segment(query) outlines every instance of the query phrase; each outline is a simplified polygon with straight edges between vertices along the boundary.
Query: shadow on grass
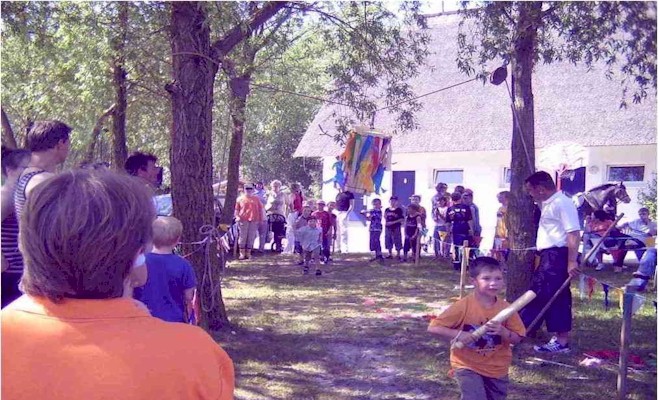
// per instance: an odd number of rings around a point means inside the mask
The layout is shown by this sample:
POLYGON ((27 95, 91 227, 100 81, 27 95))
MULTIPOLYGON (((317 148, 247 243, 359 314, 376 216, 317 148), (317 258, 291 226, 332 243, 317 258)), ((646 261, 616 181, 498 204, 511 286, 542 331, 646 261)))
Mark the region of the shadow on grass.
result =
MULTIPOLYGON (((269 256, 232 264, 226 274, 223 292, 235 333, 224 332, 215 336, 236 363, 237 399, 458 399, 457 387, 447 375, 449 369, 448 344, 426 333, 427 323, 421 315, 437 313, 439 304, 449 304, 457 294, 458 275, 447 262, 433 262, 427 258, 419 265, 392 263, 383 265, 368 262, 368 256, 340 256, 329 266, 321 266, 326 273, 321 277, 303 276, 293 257, 269 256), (362 304, 368 298, 374 301, 374 305, 362 304)), ((509 399, 594 399, 613 398, 616 388, 616 373, 607 369, 589 369, 577 366, 585 350, 618 349, 619 315, 614 311, 599 311, 600 301, 597 295, 591 303, 575 300, 575 328, 572 354, 550 358, 575 367, 570 368, 553 365, 531 365, 525 362, 535 355, 531 346, 542 339, 530 340, 515 349, 509 399)), ((646 308, 634 319, 631 346, 633 352, 645 356, 655 352, 655 313, 646 308)), ((655 398, 654 374, 631 376, 629 392, 637 399, 655 398)))

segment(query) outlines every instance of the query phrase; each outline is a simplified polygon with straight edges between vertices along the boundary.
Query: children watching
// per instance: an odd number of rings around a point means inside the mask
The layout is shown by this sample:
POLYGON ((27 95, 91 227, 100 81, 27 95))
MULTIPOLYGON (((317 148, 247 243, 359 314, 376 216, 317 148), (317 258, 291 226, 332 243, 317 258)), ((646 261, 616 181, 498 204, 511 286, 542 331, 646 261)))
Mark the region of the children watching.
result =
POLYGON ((316 218, 320 224, 322 231, 322 249, 323 261, 326 265, 329 261, 330 255, 330 247, 332 232, 332 217, 329 212, 324 210, 325 206, 325 202, 322 200, 318 200, 316 204, 317 210, 312 213, 312 217, 316 218))
MULTIPOLYGON (((329 240, 330 254, 334 253, 335 247, 335 242, 337 238, 337 233, 338 229, 337 224, 337 215, 333 212, 336 208, 336 203, 333 201, 329 201, 327 204, 327 211, 331 218, 331 232, 329 232, 329 240)), ((330 255, 326 261, 329 262, 333 260, 330 255)))
MULTIPOLYGON (((307 224, 296 231, 296 239, 299 241, 304 260, 303 274, 308 275, 310 264, 314 264, 315 262, 319 262, 321 256, 322 238, 322 229, 317 226, 317 220, 315 216, 311 216, 306 219, 307 224)), ((319 264, 316 269, 316 275, 318 276, 323 275, 319 264)))
POLYGON ((525 334, 525 328, 521 319, 517 313, 503 323, 490 320, 509 304, 497 296, 504 286, 503 272, 498 261, 490 257, 478 257, 472 263, 469 270, 471 280, 475 287, 474 292, 453 304, 429 324, 428 331, 451 341, 464 343, 464 348, 452 348, 450 352, 450 363, 459 386, 463 399, 506 399, 508 384, 508 370, 512 360, 511 344, 517 344, 525 334), (488 329, 486 335, 476 340, 470 333, 480 326, 485 324, 488 329))
POLYGON ((393 259, 392 250, 393 246, 396 250, 397 260, 401 260, 400 254, 402 247, 402 243, 401 228, 402 224, 405 220, 403 209, 399 205, 398 197, 392 196, 390 199, 390 207, 386 208, 385 213, 385 246, 389 253, 387 257, 389 259, 393 259))
POLYGON ((151 252, 146 254, 146 263, 148 276, 145 286, 134 288, 134 298, 145 304, 153 316, 169 322, 188 322, 192 312, 192 300, 197 283, 194 271, 187 260, 173 253, 174 248, 179 242, 183 228, 181 222, 173 217, 158 217, 153 223, 153 248, 151 252))
POLYGON ((447 211, 447 216, 446 220, 448 224, 451 224, 452 239, 455 252, 454 267, 455 271, 460 269, 460 254, 462 254, 460 248, 466 240, 470 243, 473 231, 473 222, 470 208, 462 202, 462 195, 455 191, 451 196, 453 204, 447 211))
POLYGON ((448 250, 445 245, 445 241, 447 233, 447 227, 446 218, 448 207, 448 199, 444 196, 434 196, 435 202, 432 209, 432 217, 435 224, 433 237, 434 239, 434 249, 436 260, 440 257, 446 257, 448 254, 448 250))
POLYGON ((304 256, 302 247, 298 233, 299 230, 307 225, 308 221, 311 217, 312 211, 311 207, 304 205, 306 206, 302 206, 302 210, 301 214, 297 219, 294 225, 294 234, 295 238, 294 245, 294 250, 299 256, 298 265, 304 265, 304 256))
POLYGON ((368 261, 378 261, 382 263, 384 260, 382 254, 380 239, 383 227, 382 222, 382 217, 383 217, 381 200, 377 198, 372 200, 373 209, 367 211, 363 210, 361 212, 369 219, 370 223, 369 227, 370 239, 369 238, 370 251, 374 251, 375 256, 368 261))
POLYGON ((413 203, 408 206, 404 229, 405 233, 404 246, 403 250, 404 256, 402 261, 407 262, 407 255, 410 250, 412 250, 412 259, 415 260, 418 255, 418 244, 417 244, 423 225, 419 205, 413 203))

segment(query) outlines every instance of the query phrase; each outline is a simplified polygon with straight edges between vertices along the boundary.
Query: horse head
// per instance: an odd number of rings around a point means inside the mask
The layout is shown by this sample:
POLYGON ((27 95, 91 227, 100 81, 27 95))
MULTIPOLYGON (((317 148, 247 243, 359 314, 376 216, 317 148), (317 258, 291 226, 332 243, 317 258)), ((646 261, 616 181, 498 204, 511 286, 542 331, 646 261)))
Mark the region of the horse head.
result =
POLYGON ((616 184, 615 185, 614 194, 616 199, 624 203, 630 203, 631 200, 629 194, 628 194, 625 186, 622 181, 616 184))

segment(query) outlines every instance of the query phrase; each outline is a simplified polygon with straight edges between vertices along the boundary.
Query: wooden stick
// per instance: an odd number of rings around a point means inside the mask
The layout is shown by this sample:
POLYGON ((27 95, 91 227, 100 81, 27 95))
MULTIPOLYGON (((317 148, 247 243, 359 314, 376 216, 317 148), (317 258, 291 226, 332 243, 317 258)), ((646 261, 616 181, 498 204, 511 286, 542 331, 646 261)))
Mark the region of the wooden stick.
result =
POLYGON ((465 281, 468 262, 468 257, 465 255, 470 253, 468 248, 469 244, 468 240, 464 240, 463 243, 462 255, 463 255, 461 262, 459 295, 459 299, 463 297, 464 295, 465 281))
MULTIPOLYGON (((565 280, 561 286, 554 294, 547 303, 542 309, 537 316, 527 328, 528 332, 532 330, 535 326, 542 318, 552 304, 564 289, 569 286, 571 281, 574 278, 570 276, 565 280)), ((584 255, 580 264, 580 268, 584 267, 587 261, 600 246, 606 238, 610 232, 624 215, 622 212, 605 232, 598 241, 595 246, 594 245, 585 257, 584 255)))
POLYGON ((416 239, 416 243, 415 256, 415 262, 414 260, 415 265, 419 265, 419 259, 421 248, 421 231, 418 227, 417 231, 416 235, 417 235, 416 239))
POLYGON ((632 320, 632 310, 636 287, 632 286, 626 286, 626 290, 624 294, 623 305, 623 318, 621 330, 621 339, 619 365, 617 384, 617 389, 618 399, 623 400, 626 398, 627 386, 627 380, 629 340, 629 336, 632 320))
MULTIPOLYGON (((491 320, 492 321, 503 323, 515 313, 521 309, 536 297, 536 293, 530 290, 527 291, 507 307, 495 315, 491 320)), ((469 334, 476 340, 485 335, 487 328, 485 324, 469 334)), ((454 348, 462 348, 465 344, 457 340, 452 346, 454 348)))

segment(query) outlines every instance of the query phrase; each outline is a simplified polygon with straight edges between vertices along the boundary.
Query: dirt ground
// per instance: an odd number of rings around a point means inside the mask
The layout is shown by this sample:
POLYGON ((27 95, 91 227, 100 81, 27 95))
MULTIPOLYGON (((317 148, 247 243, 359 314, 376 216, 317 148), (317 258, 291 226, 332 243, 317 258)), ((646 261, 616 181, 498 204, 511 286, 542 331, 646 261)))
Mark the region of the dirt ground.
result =
MULTIPOLYGON (((216 337, 233 359, 236 367, 236 398, 240 400, 257 399, 459 399, 457 387, 449 375, 448 344, 426 332, 429 316, 437 314, 457 296, 458 275, 446 261, 434 261, 427 257, 418 266, 408 263, 388 262, 384 265, 368 262, 368 254, 340 255, 324 271, 323 276, 303 275, 291 256, 271 255, 230 263, 223 281, 223 294, 233 329, 216 337)), ((574 288, 574 325, 572 353, 564 355, 536 357, 531 346, 548 338, 546 334, 525 341, 514 350, 514 361, 510 373, 509 399, 615 399, 616 389, 616 365, 589 368, 578 365, 587 350, 617 350, 621 320, 616 298, 610 311, 604 311, 601 292, 597 292, 591 301, 579 299, 574 288)), ((651 300, 656 294, 647 292, 648 301, 634 317, 630 351, 645 360, 645 367, 630 373, 629 391, 631 399, 656 399, 655 355, 656 351, 656 312, 651 300)), ((597 277, 615 284, 623 284, 629 276, 608 274, 597 277)))

